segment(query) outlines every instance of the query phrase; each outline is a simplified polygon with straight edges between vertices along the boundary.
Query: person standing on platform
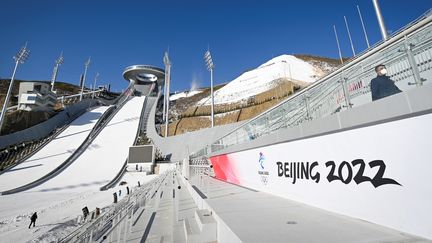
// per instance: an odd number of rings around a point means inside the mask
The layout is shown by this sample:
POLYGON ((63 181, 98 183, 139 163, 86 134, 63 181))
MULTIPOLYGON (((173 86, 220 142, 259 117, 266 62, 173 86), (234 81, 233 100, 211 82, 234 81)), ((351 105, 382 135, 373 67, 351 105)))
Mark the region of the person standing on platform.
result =
POLYGON ((402 92, 395 84, 394 81, 389 78, 386 74, 387 74, 387 70, 385 65, 381 64, 375 67, 375 72, 377 73, 377 77, 373 78, 371 81, 371 85, 372 101, 373 101, 393 95, 402 92))

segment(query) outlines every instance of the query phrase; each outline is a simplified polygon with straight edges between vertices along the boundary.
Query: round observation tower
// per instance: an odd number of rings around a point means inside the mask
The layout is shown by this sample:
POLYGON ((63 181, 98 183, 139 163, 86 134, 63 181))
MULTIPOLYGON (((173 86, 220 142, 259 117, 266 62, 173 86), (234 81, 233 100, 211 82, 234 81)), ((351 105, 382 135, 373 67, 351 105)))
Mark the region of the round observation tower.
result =
POLYGON ((143 95, 157 95, 161 88, 164 84, 165 80, 165 70, 154 66, 148 65, 135 65, 127 67, 124 71, 123 74, 124 79, 130 82, 135 86, 135 90, 139 92, 143 95))

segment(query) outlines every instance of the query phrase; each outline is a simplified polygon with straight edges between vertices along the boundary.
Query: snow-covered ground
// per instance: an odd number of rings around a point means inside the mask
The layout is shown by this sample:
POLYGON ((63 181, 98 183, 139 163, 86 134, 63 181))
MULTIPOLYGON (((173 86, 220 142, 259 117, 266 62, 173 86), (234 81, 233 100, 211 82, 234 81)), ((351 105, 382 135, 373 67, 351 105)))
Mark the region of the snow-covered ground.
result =
MULTIPOLYGON (((64 171, 49 181, 28 191, 10 195, 0 196, 0 242, 25 242, 34 241, 51 242, 64 236, 72 231, 77 226, 76 222, 77 216, 82 214, 82 208, 87 206, 91 212, 97 207, 102 209, 113 203, 113 192, 123 191, 121 198, 126 194, 125 186, 119 186, 107 191, 99 191, 100 187, 110 181, 118 172, 126 159, 129 147, 133 144, 137 129, 141 112, 145 97, 135 97, 126 103, 101 132, 85 152, 64 171), (28 229, 29 217, 34 212, 38 212, 38 218, 35 228, 28 229)), ((154 177, 142 173, 134 175, 127 175, 123 180, 130 181, 130 186, 136 186, 139 179, 142 184, 154 177)), ((54 151, 60 153, 65 151, 54 151)))
POLYGON ((181 98, 185 98, 193 96, 202 92, 203 91, 197 90, 193 90, 191 91, 186 91, 177 93, 173 95, 170 95, 170 101, 173 101, 181 98))
MULTIPOLYGON (((118 199, 120 200, 126 196, 126 185, 122 186, 118 186, 107 191, 89 190, 81 192, 28 192, 5 196, 1 197, 0 204, 0 242, 54 242, 66 236, 78 227, 77 220, 78 216, 82 215, 82 208, 86 206, 91 212, 97 207, 103 209, 113 204, 113 193, 122 190, 122 194, 118 199), (35 228, 27 229, 30 222, 29 218, 33 212, 38 212, 38 217, 35 228)), ((127 181, 130 188, 135 191, 138 181, 143 185, 159 175, 145 175, 145 173, 126 173, 124 177, 121 181, 127 181)))
MULTIPOLYGON (((309 63, 291 55, 282 55, 272 59, 255 69, 244 73, 220 89, 215 92, 214 102, 217 104, 236 102, 247 99, 249 97, 266 91, 274 87, 276 83, 274 81, 281 78, 286 78, 295 81, 311 83, 319 79, 323 74, 322 70, 313 66, 309 63)), ((198 102, 203 105, 210 105, 210 98, 205 98, 198 102)))
POLYGON ((87 112, 72 122, 68 128, 67 128, 48 144, 38 152, 22 163, 9 170, 0 176, 0 191, 10 190, 32 182, 47 174, 64 162, 75 150, 75 149, 81 145, 103 113, 107 110, 108 106, 103 106, 87 112))

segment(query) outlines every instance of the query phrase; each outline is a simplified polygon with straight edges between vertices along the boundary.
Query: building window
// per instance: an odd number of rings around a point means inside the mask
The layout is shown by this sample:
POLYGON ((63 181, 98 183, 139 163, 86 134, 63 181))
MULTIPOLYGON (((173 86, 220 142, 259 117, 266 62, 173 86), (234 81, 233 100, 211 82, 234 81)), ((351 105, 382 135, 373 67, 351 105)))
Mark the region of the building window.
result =
POLYGON ((35 85, 34 87, 34 91, 35 90, 39 92, 41 91, 41 85, 35 85))

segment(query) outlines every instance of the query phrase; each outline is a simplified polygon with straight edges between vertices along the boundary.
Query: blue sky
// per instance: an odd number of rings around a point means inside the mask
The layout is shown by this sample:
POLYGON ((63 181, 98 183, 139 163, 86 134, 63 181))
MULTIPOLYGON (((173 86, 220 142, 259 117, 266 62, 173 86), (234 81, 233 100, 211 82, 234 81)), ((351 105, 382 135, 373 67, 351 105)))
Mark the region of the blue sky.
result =
MULTIPOLYGON (((126 1, 42 0, 38 1, 2 0, 0 4, 1 15, 0 26, 0 78, 10 78, 14 64, 11 58, 27 40, 31 52, 29 60, 19 68, 16 78, 30 80, 50 80, 55 59, 63 50, 65 61, 59 71, 58 80, 78 84, 86 59, 91 55, 92 61, 87 78, 87 82, 93 82, 96 72, 100 73, 100 84, 111 83, 113 90, 120 90, 126 87, 127 83, 122 77, 122 72, 125 67, 136 64, 148 64, 163 67, 163 55, 169 46, 172 63, 172 91, 190 89, 193 80, 200 86, 209 86, 209 74, 204 65, 203 55, 209 44, 215 64, 215 83, 223 83, 233 79, 246 70, 255 67, 276 56, 283 54, 310 54, 337 58, 337 48, 332 26, 337 25, 343 56, 351 56, 351 51, 344 23, 343 16, 347 16, 356 51, 360 52, 366 48, 356 5, 360 5, 370 42, 375 43, 381 39, 378 25, 371 0, 350 0, 254 1, 197 0, 183 1, 154 1, 134 0, 126 1)), ((379 0, 388 31, 396 31, 432 7, 431 0, 379 0)))

